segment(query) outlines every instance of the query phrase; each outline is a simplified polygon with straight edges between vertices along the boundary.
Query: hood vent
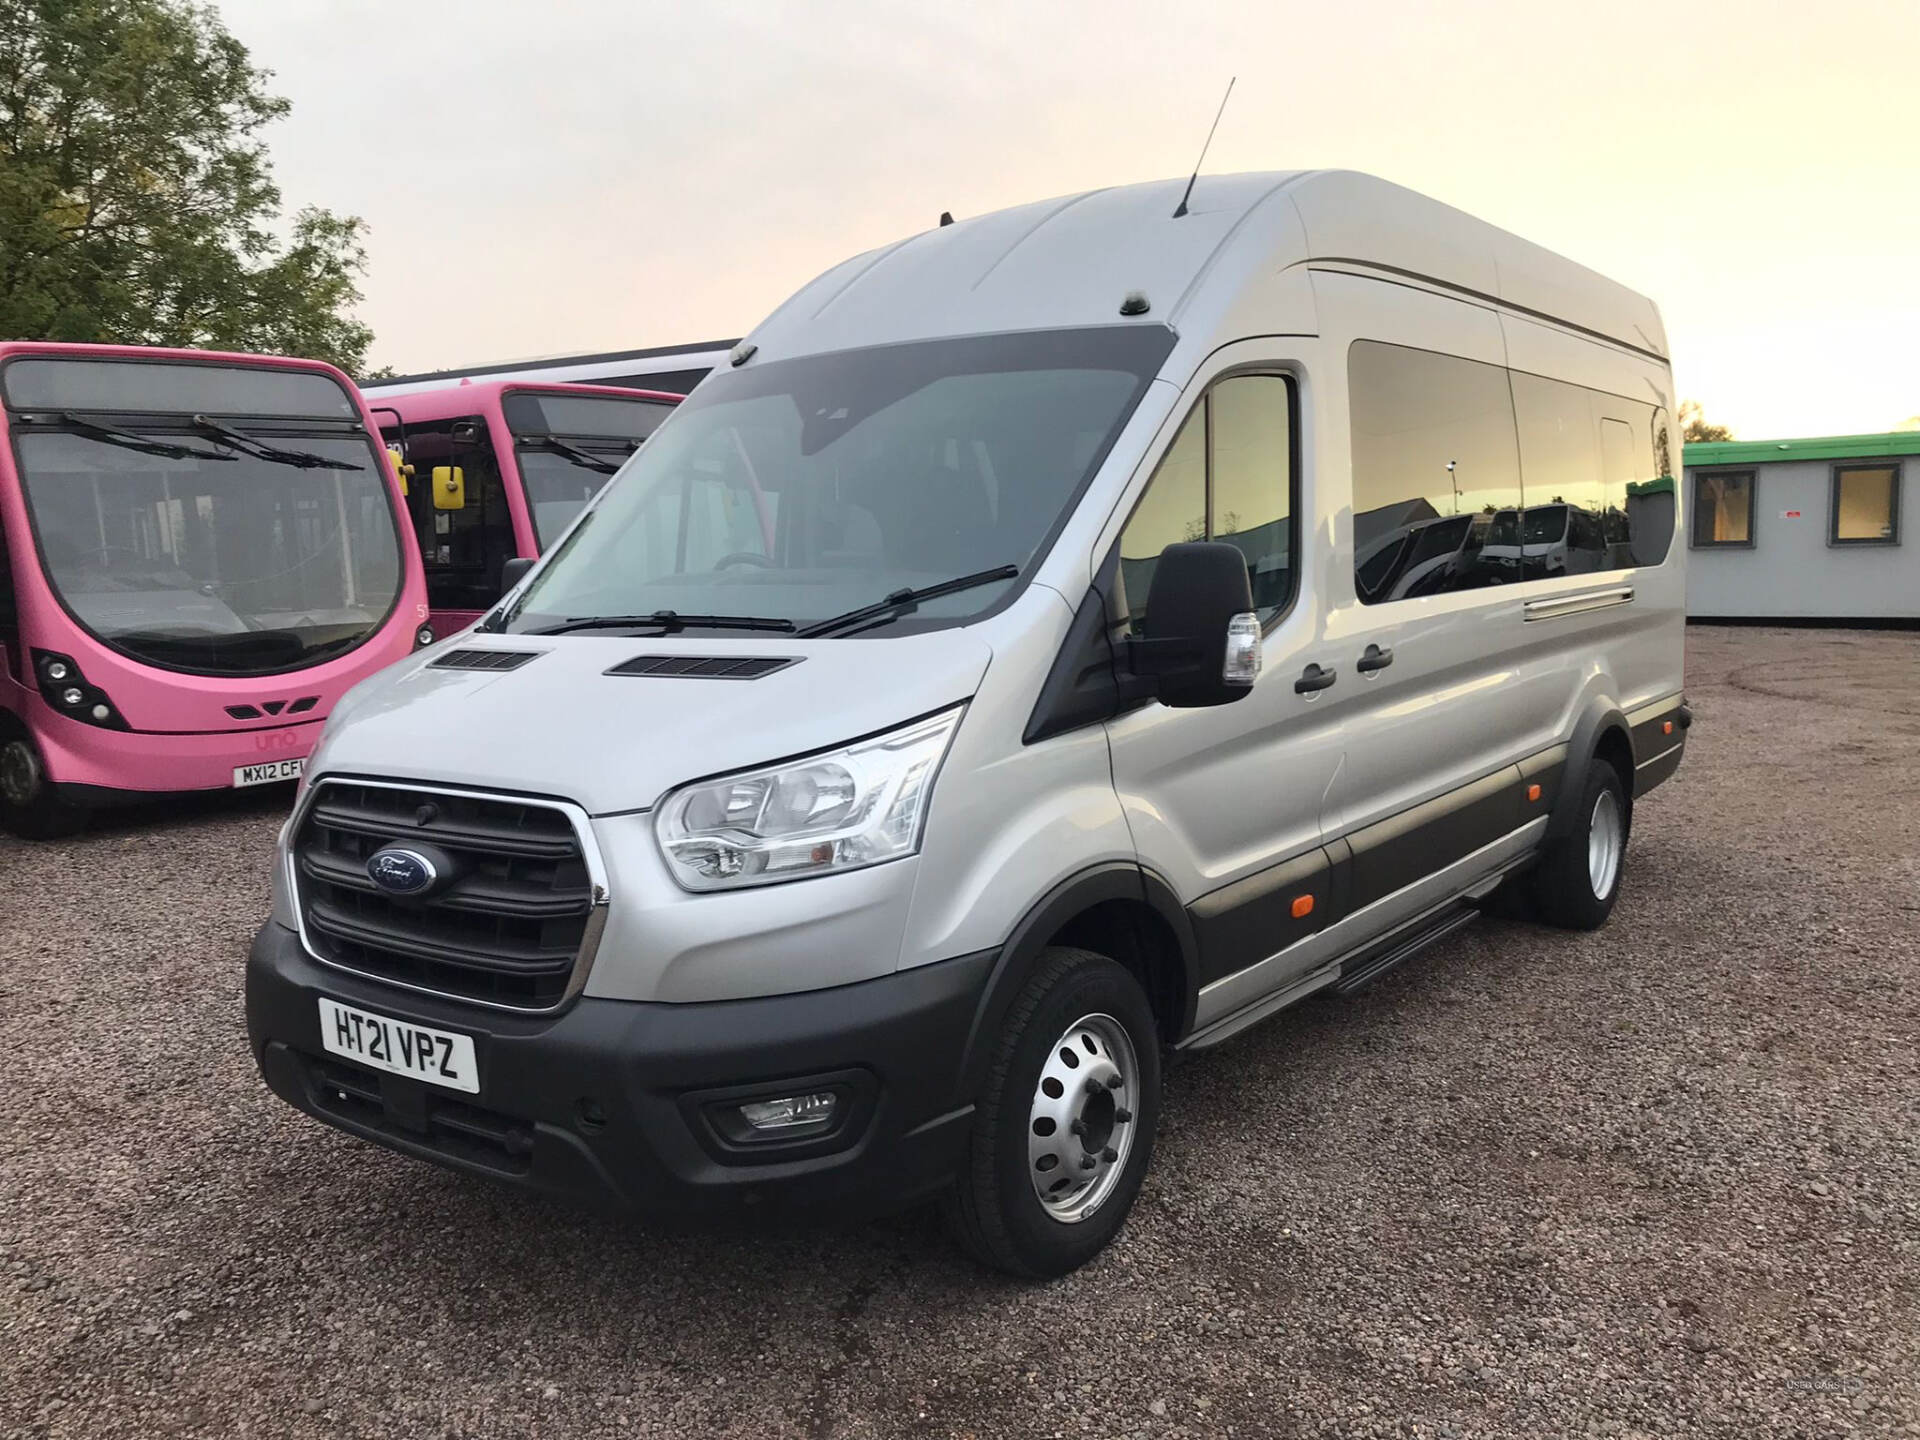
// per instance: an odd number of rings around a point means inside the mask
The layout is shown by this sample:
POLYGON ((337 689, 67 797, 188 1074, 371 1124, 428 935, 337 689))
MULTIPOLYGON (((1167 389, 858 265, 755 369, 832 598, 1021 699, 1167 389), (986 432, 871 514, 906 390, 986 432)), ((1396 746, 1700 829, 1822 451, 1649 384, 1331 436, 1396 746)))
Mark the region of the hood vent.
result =
POLYGON ((669 678, 697 678, 739 680, 753 680, 798 663, 802 657, 694 656, 681 654, 663 655, 639 655, 604 672, 611 675, 669 678))
POLYGON ((516 669, 546 652, 527 650, 457 649, 435 658, 427 668, 504 672, 516 669))

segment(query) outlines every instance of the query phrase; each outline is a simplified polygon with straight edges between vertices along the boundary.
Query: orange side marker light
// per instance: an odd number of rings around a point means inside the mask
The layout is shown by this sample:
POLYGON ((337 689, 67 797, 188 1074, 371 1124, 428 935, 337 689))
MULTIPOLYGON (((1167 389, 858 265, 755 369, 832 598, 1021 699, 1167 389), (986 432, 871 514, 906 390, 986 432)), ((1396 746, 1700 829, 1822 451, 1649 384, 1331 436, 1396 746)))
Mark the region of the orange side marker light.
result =
POLYGON ((1672 734, 1674 727, 1673 722, 1669 720, 1663 723, 1663 734, 1672 734))
POLYGON ((1291 911, 1292 917, 1297 919, 1302 918, 1310 914, 1314 907, 1314 897, 1310 894, 1304 894, 1295 897, 1291 904, 1291 911))
POLYGON ((1541 784, 1535 783, 1529 785, 1527 792, 1527 800, 1530 802, 1536 802, 1541 798, 1542 792, 1541 784))

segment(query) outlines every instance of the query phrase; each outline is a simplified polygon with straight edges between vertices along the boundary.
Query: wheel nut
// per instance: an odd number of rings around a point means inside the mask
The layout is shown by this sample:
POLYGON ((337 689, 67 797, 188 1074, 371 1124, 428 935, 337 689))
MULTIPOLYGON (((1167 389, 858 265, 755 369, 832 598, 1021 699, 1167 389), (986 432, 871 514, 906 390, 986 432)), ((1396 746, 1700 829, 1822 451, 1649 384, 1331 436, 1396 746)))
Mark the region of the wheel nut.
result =
POLYGON ((1086 1093, 1090 1096, 1096 1095, 1101 1093, 1103 1089, 1101 1082, 1096 1079, 1089 1077, 1086 1083, 1086 1093))
POLYGON ((1114 1116, 1114 1123, 1119 1124, 1129 1123, 1132 1120, 1133 1116, 1131 1111, 1123 1107, 1120 1107, 1116 1109, 1114 1116))
POLYGON ((1083 1137, 1086 1133, 1086 1126, 1084 1120, 1077 1118, 1071 1122, 1069 1128, 1071 1134, 1083 1137))
POLYGON ((1095 1169, 1098 1163, 1095 1157, 1088 1155, 1081 1160, 1081 1170, 1088 1171, 1095 1169))
POLYGON ((1106 1087, 1111 1090, 1116 1090, 1122 1087, 1124 1082, 1122 1076, 1116 1073, 1107 1080, 1106 1087))
POLYGON ((1110 1164, 1117 1160, 1117 1150, 1110 1146, 1103 1150, 1100 1157, 1102 1161, 1110 1164))

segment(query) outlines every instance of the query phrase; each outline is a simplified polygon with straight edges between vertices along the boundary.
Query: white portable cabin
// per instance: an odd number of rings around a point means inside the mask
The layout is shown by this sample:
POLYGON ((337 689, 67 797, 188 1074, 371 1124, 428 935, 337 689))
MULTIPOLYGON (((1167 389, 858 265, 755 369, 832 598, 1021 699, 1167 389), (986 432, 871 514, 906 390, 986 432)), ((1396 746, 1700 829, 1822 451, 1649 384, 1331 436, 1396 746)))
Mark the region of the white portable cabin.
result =
POLYGON ((1748 442, 1735 441, 1688 444, 1683 452, 1690 509, 1688 612, 1693 619, 1920 622, 1920 555, 1905 545, 1904 481, 1909 471, 1920 472, 1920 431, 1748 442))

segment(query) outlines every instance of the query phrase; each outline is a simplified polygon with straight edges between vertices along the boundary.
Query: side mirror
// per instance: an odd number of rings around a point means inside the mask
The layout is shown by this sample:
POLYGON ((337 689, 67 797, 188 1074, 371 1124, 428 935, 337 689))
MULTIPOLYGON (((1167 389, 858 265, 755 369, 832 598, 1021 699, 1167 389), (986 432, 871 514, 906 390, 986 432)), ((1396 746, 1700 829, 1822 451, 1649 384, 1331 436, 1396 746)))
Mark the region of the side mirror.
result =
POLYGON ((1245 555, 1236 547, 1224 543, 1195 542, 1170 544, 1158 557, 1148 594, 1145 620, 1146 636, 1127 641, 1126 659, 1134 674, 1152 680, 1154 697, 1171 708, 1196 708, 1230 703, 1247 696, 1260 670, 1260 624, 1253 605, 1245 555))
POLYGON ((405 460, 403 450, 398 446, 388 446, 387 451, 392 467, 398 480, 402 497, 410 496, 410 480, 414 472, 414 467, 405 460))
POLYGON ((432 470, 432 497, 435 511, 459 511, 465 508, 464 479, 463 468, 456 466, 435 466, 432 470))
POLYGON ((532 558, 514 557, 506 560, 502 566, 500 592, 503 596, 514 588, 532 567, 535 562, 532 558))

